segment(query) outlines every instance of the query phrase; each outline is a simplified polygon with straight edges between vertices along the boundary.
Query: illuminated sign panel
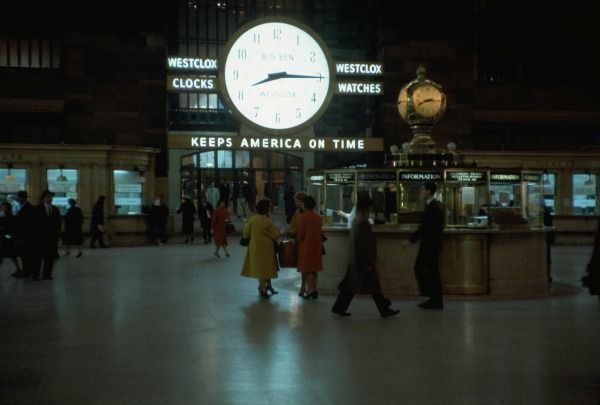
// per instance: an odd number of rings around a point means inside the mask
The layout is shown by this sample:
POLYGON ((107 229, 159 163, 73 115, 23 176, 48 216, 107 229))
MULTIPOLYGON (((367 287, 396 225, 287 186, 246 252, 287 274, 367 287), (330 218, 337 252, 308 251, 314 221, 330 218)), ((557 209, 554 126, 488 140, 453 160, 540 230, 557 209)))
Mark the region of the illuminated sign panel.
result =
POLYGON ((343 184, 354 183, 356 177, 354 172, 328 172, 325 174, 326 182, 329 184, 343 184))
POLYGON ((167 65, 169 69, 176 70, 195 70, 202 71, 217 70, 217 59, 188 58, 178 57, 168 57, 167 61, 167 65))
POLYGON ((396 182, 396 173, 392 171, 382 171, 378 172, 372 171, 374 172, 358 172, 358 182, 396 182))
POLYGON ((182 91, 207 92, 215 92, 217 89, 217 82, 215 77, 188 75, 167 75, 167 90, 182 91))
POLYGON ((442 181, 442 172, 399 172, 399 178, 400 182, 414 182, 437 181, 442 181))
POLYGON ((509 173, 503 172, 505 173, 491 173, 490 176, 490 181, 494 183, 519 183, 521 180, 521 174, 517 172, 513 173, 509 173))
POLYGON ((458 172, 446 172, 446 182, 457 182, 472 183, 483 182, 487 181, 487 173, 483 171, 462 171, 458 172))
POLYGON ((179 149, 217 149, 278 150, 315 151, 383 151, 383 138, 366 138, 362 139, 350 138, 313 138, 291 137, 251 137, 229 136, 206 136, 184 135, 170 135, 168 143, 170 148, 179 149))
POLYGON ((366 63, 344 62, 336 63, 336 71, 337 75, 351 75, 374 76, 379 76, 383 75, 383 65, 380 63, 366 63))
POLYGON ((336 90, 337 94, 358 95, 384 95, 383 89, 384 89, 382 82, 342 82, 338 81, 337 83, 336 90))

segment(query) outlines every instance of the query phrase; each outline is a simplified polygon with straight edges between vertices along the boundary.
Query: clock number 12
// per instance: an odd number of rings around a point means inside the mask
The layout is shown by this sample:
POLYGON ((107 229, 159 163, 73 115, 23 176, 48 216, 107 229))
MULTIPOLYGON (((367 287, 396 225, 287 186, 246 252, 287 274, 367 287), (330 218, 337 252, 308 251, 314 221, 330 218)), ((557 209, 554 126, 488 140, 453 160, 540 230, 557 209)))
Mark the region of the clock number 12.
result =
POLYGON ((277 40, 281 40, 282 38, 282 30, 280 29, 274 29, 273 32, 273 38, 277 40))

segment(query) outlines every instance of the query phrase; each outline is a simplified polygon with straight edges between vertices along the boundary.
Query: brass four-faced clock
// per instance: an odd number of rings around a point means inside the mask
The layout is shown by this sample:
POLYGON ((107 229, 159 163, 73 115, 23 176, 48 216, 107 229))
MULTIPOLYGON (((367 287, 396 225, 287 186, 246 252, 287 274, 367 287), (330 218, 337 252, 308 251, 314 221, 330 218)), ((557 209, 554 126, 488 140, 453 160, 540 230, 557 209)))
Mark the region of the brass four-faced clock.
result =
POLYGON ((274 17, 267 17, 254 20, 240 28, 230 39, 219 60, 219 81, 223 98, 236 117, 249 127, 264 133, 279 134, 296 132, 313 124, 326 110, 334 93, 335 71, 333 60, 327 47, 317 34, 308 27, 291 19, 274 17))
POLYGON ((425 78, 425 68, 421 65, 417 71, 417 78, 409 83, 402 87, 398 97, 398 110, 401 116, 410 126, 414 134, 411 146, 432 146, 436 144, 431 138, 432 126, 441 119, 444 114, 446 107, 446 97, 440 85, 432 81, 425 78))

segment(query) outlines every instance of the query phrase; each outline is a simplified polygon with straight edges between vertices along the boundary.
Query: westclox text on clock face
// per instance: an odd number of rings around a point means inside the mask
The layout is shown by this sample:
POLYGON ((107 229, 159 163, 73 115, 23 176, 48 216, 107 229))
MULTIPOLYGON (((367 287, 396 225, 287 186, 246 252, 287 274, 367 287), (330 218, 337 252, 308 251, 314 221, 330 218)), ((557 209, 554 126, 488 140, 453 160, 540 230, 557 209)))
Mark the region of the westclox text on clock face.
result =
POLYGON ((323 42, 311 29, 297 22, 282 18, 267 18, 257 20, 243 27, 232 37, 222 57, 220 78, 223 97, 234 113, 247 124, 265 132, 287 133, 297 131, 315 122, 326 109, 332 97, 334 86, 334 69, 331 57, 327 48, 323 42))

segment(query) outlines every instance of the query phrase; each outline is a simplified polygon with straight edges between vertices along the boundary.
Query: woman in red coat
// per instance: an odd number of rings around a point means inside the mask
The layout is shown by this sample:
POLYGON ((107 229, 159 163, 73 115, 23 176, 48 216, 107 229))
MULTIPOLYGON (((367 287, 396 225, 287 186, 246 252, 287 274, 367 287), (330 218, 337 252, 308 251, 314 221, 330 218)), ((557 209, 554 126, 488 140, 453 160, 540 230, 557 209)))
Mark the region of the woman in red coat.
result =
POLYGON ((224 200, 220 200, 217 207, 213 212, 211 228, 212 230, 214 242, 216 246, 216 250, 214 254, 216 257, 220 257, 219 252, 222 246, 227 257, 231 256, 229 255, 227 248, 227 241, 226 224, 229 220, 229 215, 226 207, 226 203, 224 200))
POLYGON ((316 203, 313 197, 307 195, 303 201, 304 210, 298 221, 297 240, 299 242, 298 257, 298 270, 306 279, 307 288, 308 292, 301 297, 308 299, 311 298, 318 299, 317 282, 317 273, 323 270, 322 257, 322 241, 321 218, 314 210, 316 203))

